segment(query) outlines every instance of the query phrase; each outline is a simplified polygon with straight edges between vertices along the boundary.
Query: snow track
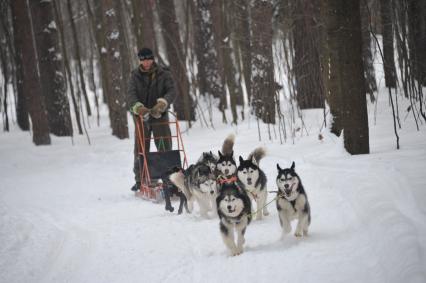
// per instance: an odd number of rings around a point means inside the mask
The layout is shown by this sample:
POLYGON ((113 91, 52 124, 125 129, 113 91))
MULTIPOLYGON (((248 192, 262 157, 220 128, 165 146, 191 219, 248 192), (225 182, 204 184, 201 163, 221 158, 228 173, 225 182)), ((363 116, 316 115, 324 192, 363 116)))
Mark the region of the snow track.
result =
MULTIPOLYGON (((286 167, 293 161, 306 189, 312 210, 312 222, 308 237, 298 240, 291 233, 282 239, 275 203, 270 204, 270 215, 261 221, 253 221, 247 229, 245 252, 238 257, 229 257, 220 236, 218 218, 203 219, 196 213, 179 215, 165 211, 163 205, 137 199, 130 193, 133 141, 119 141, 100 132, 92 136, 94 146, 87 146, 80 140, 72 147, 67 139, 55 138, 51 147, 33 147, 27 136, 19 132, 0 136, 0 282, 248 282, 426 282, 425 266, 426 238, 426 202, 424 169, 426 164, 426 137, 424 133, 406 130, 404 137, 406 146, 399 151, 393 150, 393 141, 387 132, 370 130, 381 135, 372 136, 372 154, 352 157, 343 151, 340 139, 326 133, 322 142, 311 136, 302 138, 294 145, 257 141, 257 129, 253 123, 238 126, 235 144, 235 156, 246 155, 258 146, 266 146, 268 154, 259 164, 268 176, 268 190, 275 190, 276 163, 286 167)), ((196 161, 203 150, 218 150, 223 140, 232 130, 222 126, 216 130, 212 139, 211 129, 199 128, 184 136, 185 145, 189 152, 190 161, 196 161)), ((275 195, 271 193, 268 200, 273 199, 275 195)))

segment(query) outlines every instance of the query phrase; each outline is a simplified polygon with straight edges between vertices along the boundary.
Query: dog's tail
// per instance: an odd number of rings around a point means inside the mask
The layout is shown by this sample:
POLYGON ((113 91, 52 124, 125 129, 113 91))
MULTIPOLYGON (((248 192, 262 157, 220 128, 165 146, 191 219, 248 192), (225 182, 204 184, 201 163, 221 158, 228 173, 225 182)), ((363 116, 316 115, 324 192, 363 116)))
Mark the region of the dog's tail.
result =
POLYGON ((235 140, 235 136, 234 134, 230 134, 224 141, 222 145, 222 149, 221 151, 223 155, 231 155, 233 152, 233 148, 235 140))
POLYGON ((266 155, 266 149, 263 147, 258 147, 251 152, 248 157, 248 160, 252 160, 254 158, 257 164, 259 164, 260 160, 266 155))
POLYGON ((185 185, 185 176, 183 172, 179 171, 174 173, 169 176, 170 181, 183 192, 186 198, 189 199, 191 195, 188 189, 185 185))

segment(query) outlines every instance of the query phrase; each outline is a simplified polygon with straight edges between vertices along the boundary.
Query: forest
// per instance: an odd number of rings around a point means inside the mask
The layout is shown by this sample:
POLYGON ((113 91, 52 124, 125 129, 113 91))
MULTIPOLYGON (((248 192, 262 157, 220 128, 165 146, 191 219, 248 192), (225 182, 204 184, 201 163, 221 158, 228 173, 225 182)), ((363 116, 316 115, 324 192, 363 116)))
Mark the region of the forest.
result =
POLYGON ((60 136, 88 135, 87 127, 97 127, 102 109, 107 109, 112 135, 120 139, 129 138, 128 109, 125 102, 130 71, 138 66, 137 51, 144 46, 154 50, 156 62, 170 70, 176 85, 177 98, 172 106, 179 120, 187 122, 189 129, 194 121, 213 128, 212 112, 220 112, 223 123, 236 124, 245 119, 247 113, 279 135, 282 141, 302 130, 294 128, 294 120, 303 119, 302 110, 323 108, 324 117, 323 126, 339 137, 344 131, 344 148, 351 154, 369 153, 369 138, 367 103, 375 103, 378 85, 373 64, 376 57, 381 58, 389 104, 392 109, 396 148, 399 148, 399 131, 404 116, 414 120, 418 130, 426 123, 425 104, 422 88, 426 83, 426 0, 244 0, 73 0, 0 0, 1 77, 0 108, 3 131, 8 132, 14 123, 23 131, 30 131, 34 145, 47 145, 51 143, 51 135, 60 136), (399 109, 400 100, 410 101, 408 109, 399 109))

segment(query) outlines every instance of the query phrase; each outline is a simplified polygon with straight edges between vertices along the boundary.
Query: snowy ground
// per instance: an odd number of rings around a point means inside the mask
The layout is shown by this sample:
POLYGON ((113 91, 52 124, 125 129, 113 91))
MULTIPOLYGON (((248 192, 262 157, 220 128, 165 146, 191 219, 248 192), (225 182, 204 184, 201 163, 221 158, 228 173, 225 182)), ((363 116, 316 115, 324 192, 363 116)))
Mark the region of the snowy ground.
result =
POLYGON ((0 135, 0 282, 426 282, 426 176, 426 132, 424 128, 417 132, 410 116, 405 122, 401 131, 401 150, 396 150, 391 117, 386 98, 381 98, 374 124, 374 106, 369 109, 371 155, 350 156, 342 149, 342 140, 324 131, 322 142, 317 138, 322 116, 321 111, 306 111, 304 115, 309 134, 282 145, 277 141, 268 141, 264 126, 262 143, 258 141, 257 126, 254 120, 244 122, 237 127, 215 124, 216 130, 196 126, 183 136, 190 161, 195 161, 203 151, 219 149, 224 138, 233 131, 236 135, 236 155, 246 156, 251 150, 260 145, 267 147, 268 155, 260 163, 268 178, 269 191, 275 190, 276 162, 287 167, 293 160, 306 188, 312 209, 312 223, 308 238, 296 239, 292 234, 280 240, 281 233, 275 205, 270 206, 271 215, 260 221, 253 221, 247 230, 245 252, 238 257, 229 257, 219 234, 218 219, 203 219, 197 213, 179 215, 166 212, 163 205, 135 198, 129 189, 132 184, 132 139, 120 141, 110 135, 105 116, 103 126, 90 130, 92 145, 88 145, 83 137, 77 137, 73 147, 69 138, 53 138, 52 146, 34 147, 29 134, 15 130, 0 135))

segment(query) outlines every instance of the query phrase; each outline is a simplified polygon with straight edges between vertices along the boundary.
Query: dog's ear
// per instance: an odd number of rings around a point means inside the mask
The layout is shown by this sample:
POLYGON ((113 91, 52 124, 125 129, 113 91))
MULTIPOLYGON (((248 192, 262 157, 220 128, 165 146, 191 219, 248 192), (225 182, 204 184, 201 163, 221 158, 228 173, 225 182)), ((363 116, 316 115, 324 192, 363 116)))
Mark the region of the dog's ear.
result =
POLYGON ((222 158, 223 156, 221 152, 219 150, 218 152, 219 158, 222 158))
POLYGON ((282 169, 279 165, 279 163, 277 163, 277 169, 279 172, 283 170, 282 169))
POLYGON ((258 166, 256 159, 255 159, 253 155, 251 162, 252 161, 253 164, 257 166, 258 166))
POLYGON ((209 151, 210 155, 213 156, 213 155, 212 151, 209 151))
POLYGON ((234 151, 232 151, 230 155, 231 159, 233 157, 234 151))
POLYGON ((295 167, 295 162, 293 161, 290 169, 294 171, 295 167))
POLYGON ((241 155, 240 157, 239 155, 239 161, 241 164, 244 160, 241 155))

